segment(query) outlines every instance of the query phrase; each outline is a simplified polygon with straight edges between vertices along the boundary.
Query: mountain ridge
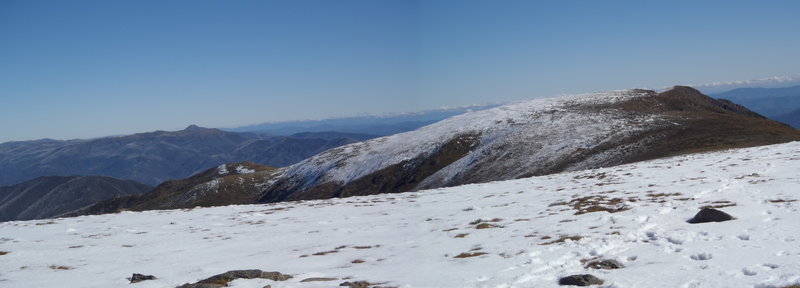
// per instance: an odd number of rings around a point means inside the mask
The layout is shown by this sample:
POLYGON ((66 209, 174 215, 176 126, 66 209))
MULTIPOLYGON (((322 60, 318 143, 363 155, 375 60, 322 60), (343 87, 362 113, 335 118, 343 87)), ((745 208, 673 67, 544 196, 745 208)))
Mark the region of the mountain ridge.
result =
POLYGON ((771 121, 741 106, 711 98, 690 87, 677 86, 662 93, 639 89, 539 99, 456 116, 417 130, 335 148, 281 170, 265 191, 261 202, 313 199, 380 193, 399 192, 501 180, 608 166, 687 153, 777 143, 800 139, 800 132, 780 123, 771 121), (456 158, 444 163, 431 159, 438 157, 456 158), (425 172, 433 164, 436 171, 425 172))
POLYGON ((106 199, 121 195, 134 195, 143 193, 151 189, 151 186, 128 180, 123 180, 110 177, 89 175, 90 176, 44 176, 11 186, 0 187, 0 221, 23 220, 41 219, 53 217, 89 206, 106 199))
MULTIPOLYGON (((769 120, 735 103, 711 98, 692 88, 679 86, 661 93, 640 89, 565 96, 556 98, 538 99, 455 116, 417 130, 346 145, 328 150, 293 165, 264 173, 254 186, 261 191, 256 202, 275 202, 331 198, 410 191, 522 178, 566 171, 582 170, 692 153, 786 142, 800 139, 800 132, 784 124, 769 120)), ((169 207, 140 207, 136 209, 164 209, 169 207)))
POLYGON ((12 185, 41 176, 70 175, 100 175, 124 179, 155 185, 171 179, 180 179, 211 167, 226 163, 249 161, 276 166, 286 166, 328 149, 374 137, 373 135, 347 134, 338 132, 306 133, 297 137, 228 132, 213 128, 206 128, 192 125, 183 130, 173 131, 157 131, 85 140, 40 140, 20 142, 7 142, 0 145, 0 185, 12 185))

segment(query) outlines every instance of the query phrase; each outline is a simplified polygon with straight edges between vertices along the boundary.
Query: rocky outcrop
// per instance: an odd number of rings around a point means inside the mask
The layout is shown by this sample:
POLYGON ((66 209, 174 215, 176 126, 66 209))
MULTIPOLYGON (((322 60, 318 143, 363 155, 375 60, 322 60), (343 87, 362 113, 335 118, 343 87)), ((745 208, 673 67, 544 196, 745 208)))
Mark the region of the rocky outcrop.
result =
POLYGON ((212 288, 227 287, 229 282, 238 279, 251 279, 258 278, 267 279, 275 281, 284 281, 292 278, 292 276, 283 274, 279 272, 267 272, 256 269, 250 270, 234 270, 219 274, 213 276, 199 281, 195 283, 189 283, 176 287, 179 288, 212 288))
POLYGON ((579 286, 601 285, 605 282, 595 276, 588 274, 581 274, 579 275, 572 275, 564 277, 559 279, 559 285, 566 286, 566 285, 579 286))
POLYGON ((721 222, 735 219, 731 215, 719 210, 711 208, 705 208, 700 211, 692 218, 687 221, 688 223, 693 224, 713 222, 721 222))
POLYGON ((97 203, 91 206, 66 215, 71 216, 111 213, 128 210, 135 211, 184 208, 203 207, 254 203, 258 198, 260 191, 259 185, 266 179, 270 178, 275 168, 249 162, 241 162, 221 165, 207 170, 185 179, 175 180, 165 182, 145 194, 121 196, 97 203))

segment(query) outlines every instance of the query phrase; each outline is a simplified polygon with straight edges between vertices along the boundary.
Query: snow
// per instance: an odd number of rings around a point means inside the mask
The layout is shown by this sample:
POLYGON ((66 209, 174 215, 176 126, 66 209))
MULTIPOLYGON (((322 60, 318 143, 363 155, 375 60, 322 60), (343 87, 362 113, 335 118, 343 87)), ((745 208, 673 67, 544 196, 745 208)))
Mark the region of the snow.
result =
POLYGON ((800 211, 800 173, 800 142, 691 155, 591 170, 586 170, 508 181, 469 185, 416 192, 325 200, 158 211, 135 212, 61 219, 0 223, 0 251, 9 252, 0 256, 0 287, 173 287, 235 269, 258 269, 294 275, 292 280, 279 282, 263 279, 242 279, 231 282, 231 287, 334 287, 345 281, 365 280, 400 287, 557 287, 558 277, 575 274, 592 274, 606 281, 601 287, 778 287, 800 283, 800 211), (720 208, 737 219, 728 222, 693 224, 685 223, 704 205, 734 205, 720 208), (615 270, 596 270, 585 268, 581 260, 615 259, 626 267, 615 270), (615 213, 600 211, 576 215, 576 205, 580 199, 593 200, 615 213), (153 274, 159 279, 129 285, 126 279, 133 273, 153 274), (341 279, 327 282, 299 282, 309 277, 331 277, 341 279), (488 253, 476 257, 453 258, 460 253, 488 253), (500 227, 475 229, 481 222, 500 227))
POLYGON ((255 171, 254 169, 250 169, 242 165, 238 165, 236 168, 237 173, 240 174, 250 174, 255 173, 255 171))
POLYGON ((229 172, 227 168, 226 164, 222 164, 218 166, 217 169, 219 175, 225 175, 229 173, 229 172))

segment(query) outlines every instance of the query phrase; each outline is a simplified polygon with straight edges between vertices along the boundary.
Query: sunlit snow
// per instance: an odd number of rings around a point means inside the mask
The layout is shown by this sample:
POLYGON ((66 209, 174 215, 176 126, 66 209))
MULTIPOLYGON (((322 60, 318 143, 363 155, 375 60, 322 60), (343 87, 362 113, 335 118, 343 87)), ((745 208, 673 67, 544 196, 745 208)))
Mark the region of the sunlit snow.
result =
POLYGON ((294 275, 289 281, 277 282, 264 279, 242 279, 231 282, 231 287, 335 287, 345 281, 364 280, 386 286, 409 287, 557 287, 559 277, 574 274, 591 274, 606 281, 601 287, 779 287, 800 283, 800 172, 800 142, 692 155, 612 167, 515 180, 406 193, 326 200, 159 211, 135 212, 73 218, 0 223, 0 264, 0 287, 173 287, 234 269, 258 269, 294 275), (685 221, 705 205, 716 206, 737 219, 717 223, 689 224, 685 221), (596 259, 614 259, 626 266, 616 270, 597 270, 584 267, 584 262, 596 259), (154 274, 158 279, 131 284, 125 279, 133 273, 154 274), (336 278, 325 282, 299 282, 310 277, 336 278))

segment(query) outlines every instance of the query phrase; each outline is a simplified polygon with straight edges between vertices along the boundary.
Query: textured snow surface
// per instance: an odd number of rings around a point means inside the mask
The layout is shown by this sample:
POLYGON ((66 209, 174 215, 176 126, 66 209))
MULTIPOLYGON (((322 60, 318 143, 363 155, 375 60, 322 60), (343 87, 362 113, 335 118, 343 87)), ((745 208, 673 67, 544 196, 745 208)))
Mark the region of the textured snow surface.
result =
POLYGON ((654 127, 653 119, 641 116, 620 117, 621 113, 612 113, 608 110, 595 112, 590 109, 575 109, 574 106, 595 107, 649 95, 652 91, 640 90, 625 90, 598 93, 571 95, 526 101, 486 110, 471 112, 449 118, 414 131, 374 139, 329 150, 285 169, 283 175, 289 177, 302 177, 306 187, 319 182, 330 182, 347 183, 391 165, 433 153, 442 145, 460 135, 475 135, 480 138, 480 145, 459 161, 448 166, 426 180, 422 186, 434 187, 448 181, 467 168, 478 165, 482 156, 504 148, 505 144, 526 145, 524 153, 529 157, 512 157, 519 162, 508 161, 502 170, 512 167, 519 170, 517 174, 505 175, 507 179, 517 178, 549 159, 557 159, 575 152, 578 148, 588 148, 626 136, 633 132, 645 130, 654 127))
POLYGON ((236 168, 237 173, 240 174, 250 174, 255 173, 255 171, 254 169, 250 169, 244 166, 240 165, 239 164, 236 168))
POLYGON ((229 173, 229 170, 228 172, 226 164, 222 164, 218 166, 217 169, 219 175, 225 175, 229 173))
POLYGON ((0 251, 9 252, 0 256, 0 287, 172 287, 234 269, 258 269, 295 275, 293 279, 279 283, 264 279, 236 280, 229 287, 334 287, 345 281, 365 280, 400 287, 557 287, 558 277, 575 274, 592 274, 606 281, 601 287, 779 287, 800 282, 800 173, 800 142, 670 158, 599 169, 409 193, 314 201, 141 212, 62 219, 0 223, 0 251), (698 224, 685 223, 704 205, 728 206, 720 209, 736 217, 733 221, 698 224), (617 270, 594 270, 583 267, 582 259, 616 259, 626 266, 617 270), (576 215, 580 198, 617 212, 599 211, 576 215), (159 279, 129 285, 126 279, 133 273, 153 274, 159 279), (310 277, 339 278, 329 282, 299 282, 310 277), (487 253, 476 257, 453 258, 460 253, 487 253), (496 227, 476 230, 481 220, 496 227), (548 244, 565 236, 575 239, 548 244))

